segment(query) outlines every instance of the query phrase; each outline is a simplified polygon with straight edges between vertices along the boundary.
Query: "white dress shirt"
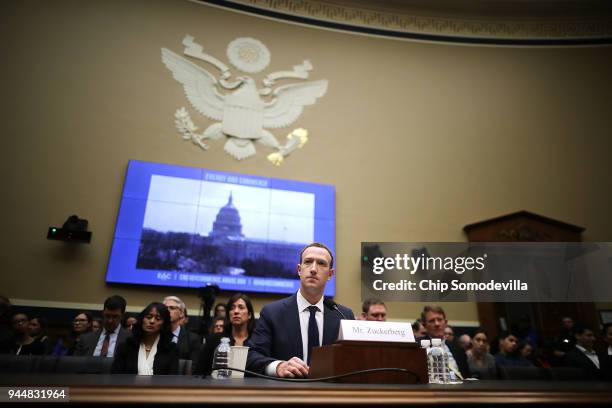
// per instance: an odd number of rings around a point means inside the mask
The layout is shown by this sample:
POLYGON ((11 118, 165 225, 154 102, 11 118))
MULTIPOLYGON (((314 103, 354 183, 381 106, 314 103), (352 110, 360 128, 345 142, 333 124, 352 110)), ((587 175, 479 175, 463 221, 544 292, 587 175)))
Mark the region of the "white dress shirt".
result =
MULTIPOLYGON (((308 300, 306 300, 298 289, 297 296, 297 306, 300 322, 300 327, 303 349, 303 361, 306 362, 308 358, 308 327, 310 315, 309 306, 312 306, 308 300)), ((319 345, 322 345, 323 337, 323 315, 324 317, 323 308, 323 297, 321 297, 318 302, 313 305, 320 309, 316 312, 315 317, 317 324, 319 336, 319 345)), ((265 373, 270 376, 276 376, 276 372, 277 366, 283 361, 277 360, 266 366, 265 373)))
MULTIPOLYGON (((118 324, 115 330, 110 333, 109 345, 106 357, 110 358, 114 357, 114 353, 119 331, 122 325, 118 324)), ((100 356, 105 336, 107 332, 106 328, 103 328, 97 344, 93 354, 93 356, 100 356)))
POLYGON ((308 327, 310 316, 309 306, 316 306, 318 310, 315 315, 315 318, 317 323, 319 338, 319 345, 322 345, 323 333, 323 297, 321 297, 317 303, 313 305, 301 295, 300 291, 297 292, 297 304, 300 321, 300 325, 303 348, 303 360, 308 361, 308 327))
MULTIPOLYGON (((461 379, 463 379, 455 359, 449 348, 446 344, 445 339, 444 341, 443 339, 442 344, 445 350, 448 355, 448 367, 454 375, 455 376, 461 379)), ((452 379, 452 375, 451 373, 451 377, 452 379)))
POLYGON ((576 348, 579 350, 592 361, 597 368, 598 369, 600 369, 600 364, 599 359, 596 352, 594 351, 589 351, 587 350, 583 347, 579 345, 576 345, 576 348))
POLYGON ((145 344, 141 342, 139 349, 138 360, 138 375, 154 375, 153 369, 154 361, 157 350, 158 341, 160 337, 158 336, 152 346, 148 356, 145 349, 145 344))

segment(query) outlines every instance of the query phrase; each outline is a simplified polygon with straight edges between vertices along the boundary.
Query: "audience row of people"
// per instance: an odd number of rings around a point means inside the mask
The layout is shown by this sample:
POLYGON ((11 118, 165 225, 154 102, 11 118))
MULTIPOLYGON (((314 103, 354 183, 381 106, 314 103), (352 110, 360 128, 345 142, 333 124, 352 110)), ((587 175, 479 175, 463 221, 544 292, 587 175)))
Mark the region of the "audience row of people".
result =
MULTIPOLYGON (((609 378, 612 374, 612 323, 605 324, 603 330, 603 339, 607 348, 599 352, 595 350, 595 335, 593 329, 579 323, 575 324, 570 317, 563 317, 561 330, 557 339, 548 342, 548 350, 536 352, 536 347, 533 338, 519 336, 516 331, 502 331, 498 338, 495 356, 491 352, 491 346, 489 336, 483 328, 472 329, 472 336, 465 333, 455 339, 453 328, 446 324, 446 317, 442 308, 426 307, 421 317, 411 325, 416 339, 439 337, 442 331, 444 342, 448 350, 456 350, 452 355, 461 354, 456 360, 463 361, 462 350, 465 354, 470 376, 484 379, 497 377, 497 367, 532 367, 549 368, 554 365, 580 368, 585 372, 586 378, 595 379, 609 378)), ((387 310, 385 303, 378 299, 368 299, 363 303, 362 312, 357 318, 364 320, 377 321, 386 321, 387 310)), ((464 369, 460 373, 469 372, 464 369)))
MULTIPOLYGON (((95 329, 95 320, 90 312, 80 310, 74 318, 70 335, 52 343, 47 335, 47 321, 40 317, 29 318, 24 312, 14 311, 10 317, 12 336, 3 331, 0 340, 0 352, 20 355, 39 354, 94 356, 114 358, 112 371, 117 373, 168 374, 177 372, 179 358, 193 361, 194 374, 210 375, 214 351, 223 336, 230 337, 230 345, 246 345, 256 324, 254 307, 248 296, 238 293, 230 297, 227 304, 219 304, 215 307, 209 336, 201 336, 186 329, 187 311, 185 303, 177 296, 168 296, 161 302, 151 302, 139 315, 125 318, 126 300, 119 296, 111 296, 104 303, 99 329, 95 329)), ((414 335, 417 340, 435 337, 443 338, 445 347, 451 357, 449 366, 461 377, 493 378, 497 367, 551 367, 550 360, 534 353, 534 346, 529 342, 521 342, 515 331, 503 332, 499 337, 497 354, 492 355, 489 335, 481 327, 472 331, 472 337, 464 333, 455 340, 453 328, 448 326, 444 309, 434 306, 426 306, 420 318, 412 324, 414 335)), ((608 376, 612 366, 612 324, 605 324, 604 337, 608 347, 603 354, 594 351, 595 337, 593 330, 581 324, 571 325, 564 318, 564 328, 556 344, 555 356, 561 365, 578 367, 584 370, 588 378, 599 379, 608 376)), ((386 321, 387 306, 378 299, 365 300, 359 320, 386 321)), ((9 299, 3 298, 0 302, 6 303, 9 299)))
POLYGON ((211 327, 212 335, 208 337, 208 347, 203 347, 207 339, 186 329, 186 320, 187 312, 185 303, 177 296, 168 296, 161 302, 151 302, 139 315, 124 319, 127 304, 123 297, 115 295, 105 300, 102 313, 101 326, 99 330, 93 330, 93 319, 91 313, 84 311, 77 312, 73 320, 69 337, 60 339, 52 347, 46 333, 45 321, 38 317, 29 319, 25 312, 15 309, 4 308, 4 313, 9 315, 10 331, 4 327, 0 334, 0 353, 19 355, 36 355, 51 354, 59 356, 69 355, 113 358, 112 373, 154 374, 173 374, 178 372, 178 359, 191 360, 196 367, 198 372, 209 373, 212 362, 212 354, 221 337, 227 334, 232 338, 232 345, 243 345, 248 338, 254 326, 255 316, 251 300, 244 294, 237 294, 231 297, 227 305, 217 305, 214 312, 219 315, 214 318, 211 327))

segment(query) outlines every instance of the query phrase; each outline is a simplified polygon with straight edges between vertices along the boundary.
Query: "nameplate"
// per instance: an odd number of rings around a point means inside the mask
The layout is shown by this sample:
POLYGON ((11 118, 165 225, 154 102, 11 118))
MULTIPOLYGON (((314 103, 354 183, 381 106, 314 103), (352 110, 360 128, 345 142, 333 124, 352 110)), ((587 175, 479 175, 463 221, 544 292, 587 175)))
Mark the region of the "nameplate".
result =
POLYGON ((339 336, 338 340, 361 341, 396 342, 413 342, 415 341, 411 323, 393 322, 365 321, 357 320, 341 320, 339 336))

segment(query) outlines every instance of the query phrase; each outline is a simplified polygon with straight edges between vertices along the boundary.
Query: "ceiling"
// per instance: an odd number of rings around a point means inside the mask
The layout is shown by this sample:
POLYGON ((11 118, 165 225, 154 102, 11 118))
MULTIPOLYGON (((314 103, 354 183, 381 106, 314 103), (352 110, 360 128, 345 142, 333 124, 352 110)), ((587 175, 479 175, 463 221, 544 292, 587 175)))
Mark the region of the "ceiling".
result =
POLYGON ((192 0, 240 11, 292 22, 363 34, 430 41, 508 45, 579 45, 612 44, 612 1, 590 0, 440 0, 433 1, 416 0, 192 0))

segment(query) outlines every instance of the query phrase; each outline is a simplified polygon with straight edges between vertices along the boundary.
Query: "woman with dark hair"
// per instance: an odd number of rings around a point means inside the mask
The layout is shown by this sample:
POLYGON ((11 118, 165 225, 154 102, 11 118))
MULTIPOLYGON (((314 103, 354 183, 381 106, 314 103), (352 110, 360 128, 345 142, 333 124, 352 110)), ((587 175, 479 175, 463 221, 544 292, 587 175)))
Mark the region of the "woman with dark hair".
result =
POLYGON ((172 340, 173 335, 171 329, 169 312, 166 306, 158 302, 152 302, 138 316, 138 321, 132 330, 133 335, 124 342, 118 345, 112 366, 111 372, 122 374, 157 375, 173 375, 178 374, 178 350, 172 340))
POLYGON ((489 343, 487 334, 483 329, 479 328, 474 331, 471 341, 471 348, 466 352, 469 369, 473 376, 482 379, 492 379, 496 377, 495 366, 495 359, 489 352, 489 343))
POLYGON ((230 346, 244 346, 254 329, 255 323, 254 309, 251 301, 247 295, 240 293, 235 293, 228 301, 226 307, 227 313, 225 319, 225 329, 223 333, 219 334, 212 334, 207 338, 206 343, 201 352, 195 369, 193 373, 197 375, 207 375, 211 373, 214 353, 215 349, 219 344, 222 337, 230 337, 230 346))

